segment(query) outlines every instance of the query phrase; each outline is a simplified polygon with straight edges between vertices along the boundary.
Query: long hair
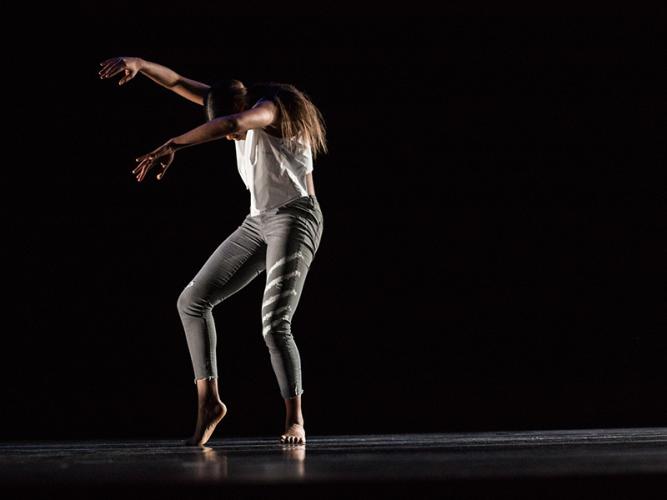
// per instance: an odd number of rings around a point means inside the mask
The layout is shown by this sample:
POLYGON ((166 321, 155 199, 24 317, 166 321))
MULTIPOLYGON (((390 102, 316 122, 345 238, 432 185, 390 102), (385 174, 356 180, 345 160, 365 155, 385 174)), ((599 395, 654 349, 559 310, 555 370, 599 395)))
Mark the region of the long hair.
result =
POLYGON ((233 79, 227 79, 218 82, 210 87, 204 103, 208 120, 222 116, 239 112, 252 106, 260 99, 268 99, 275 103, 279 112, 279 118, 282 136, 287 142, 287 146, 290 151, 294 151, 298 146, 298 142, 306 143, 310 145, 314 160, 319 154, 328 152, 324 119, 320 111, 312 102, 308 95, 290 84, 275 82, 264 82, 245 87, 241 81, 233 79))

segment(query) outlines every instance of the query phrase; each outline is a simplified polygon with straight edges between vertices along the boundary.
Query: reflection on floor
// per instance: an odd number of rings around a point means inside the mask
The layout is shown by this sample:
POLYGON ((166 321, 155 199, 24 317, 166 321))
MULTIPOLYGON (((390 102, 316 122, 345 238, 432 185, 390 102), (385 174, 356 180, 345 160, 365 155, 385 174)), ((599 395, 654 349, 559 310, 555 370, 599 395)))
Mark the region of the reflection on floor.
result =
POLYGON ((631 494, 633 498, 667 498, 667 428, 639 428, 635 429, 606 429, 367 435, 322 436, 310 435, 306 445, 282 445, 275 436, 254 438, 213 438, 203 448, 183 446, 180 439, 143 441, 13 442, 0 443, 0 491, 26 497, 50 497, 57 494, 90 498, 144 497, 177 498, 337 498, 343 497, 443 498, 515 498, 519 495, 532 498, 590 498, 591 493, 609 496, 631 494))

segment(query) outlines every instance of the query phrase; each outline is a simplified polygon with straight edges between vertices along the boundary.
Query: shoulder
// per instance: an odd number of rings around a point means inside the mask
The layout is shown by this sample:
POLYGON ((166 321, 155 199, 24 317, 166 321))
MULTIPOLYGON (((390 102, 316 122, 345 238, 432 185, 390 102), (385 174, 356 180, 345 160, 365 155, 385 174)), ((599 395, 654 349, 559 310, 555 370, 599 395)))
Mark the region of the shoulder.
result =
POLYGON ((258 99, 255 103, 250 109, 261 108, 267 109, 277 113, 278 108, 275 102, 269 97, 263 97, 258 99))
POLYGON ((275 122, 279 116, 279 109, 275 102, 267 98, 261 98, 255 102, 248 111, 260 113, 270 114, 273 118, 272 122, 275 122))
POLYGON ((257 109, 264 110, 273 116, 271 123, 263 127, 263 131, 274 137, 282 138, 280 123, 280 114, 278 106, 270 98, 262 97, 253 105, 251 109, 257 109))

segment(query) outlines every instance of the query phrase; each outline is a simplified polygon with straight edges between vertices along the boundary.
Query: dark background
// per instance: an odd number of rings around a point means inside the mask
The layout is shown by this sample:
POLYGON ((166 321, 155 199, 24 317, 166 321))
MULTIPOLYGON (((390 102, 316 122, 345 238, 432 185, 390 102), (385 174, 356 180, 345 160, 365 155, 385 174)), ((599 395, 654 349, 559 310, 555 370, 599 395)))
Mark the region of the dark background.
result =
MULTIPOLYGON (((7 276, 7 328, 4 333, 1 440, 88 438, 186 438, 195 429, 196 399, 192 368, 176 306, 178 294, 220 242, 239 225, 249 209, 249 196, 237 172, 233 144, 223 140, 180 151, 163 181, 135 182, 133 158, 204 122, 202 109, 140 75, 124 87, 97 77, 100 61, 116 55, 137 55, 209 84, 222 77, 290 82, 308 93, 326 118, 330 153, 315 161, 314 182, 325 220, 322 241, 292 325, 302 359, 306 429, 309 434, 657 426, 667 423, 665 311, 665 78, 662 24, 654 18, 570 16, 454 15, 443 17, 292 17, 222 16, 214 9, 164 16, 122 15, 92 3, 56 25, 34 26, 18 44, 39 40, 39 64, 27 64, 23 88, 5 98, 18 109, 18 160, 4 165, 12 182, 4 185, 21 199, 6 211, 13 257, 7 276)), ((230 411, 216 435, 280 435, 285 410, 260 331, 263 276, 216 308, 221 396, 230 411)))

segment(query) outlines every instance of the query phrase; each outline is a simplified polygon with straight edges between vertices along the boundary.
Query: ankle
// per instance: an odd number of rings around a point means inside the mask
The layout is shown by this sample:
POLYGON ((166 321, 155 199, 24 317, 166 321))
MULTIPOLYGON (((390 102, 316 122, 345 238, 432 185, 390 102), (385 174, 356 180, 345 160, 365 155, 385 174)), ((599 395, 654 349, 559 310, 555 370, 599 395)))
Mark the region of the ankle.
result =
POLYGON ((199 407, 205 407, 223 404, 219 396, 220 395, 213 394, 209 394, 204 396, 200 396, 198 399, 198 403, 199 407))
POLYGON ((297 424, 301 426, 304 426, 304 421, 303 416, 299 416, 297 417, 287 417, 286 420, 286 425, 289 426, 295 424, 297 424))

